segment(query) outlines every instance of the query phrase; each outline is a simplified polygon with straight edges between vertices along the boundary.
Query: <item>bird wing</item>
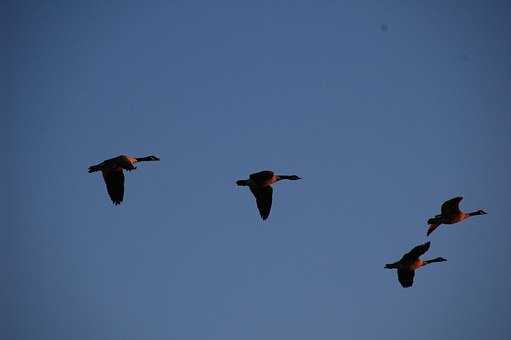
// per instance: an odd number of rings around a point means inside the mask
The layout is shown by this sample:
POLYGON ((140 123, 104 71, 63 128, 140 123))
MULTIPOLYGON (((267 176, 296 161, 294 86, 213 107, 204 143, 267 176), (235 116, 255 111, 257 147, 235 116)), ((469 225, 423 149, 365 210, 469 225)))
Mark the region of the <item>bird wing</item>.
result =
POLYGON ((398 269, 397 272, 398 276, 398 280, 402 286, 402 287, 407 288, 412 286, 413 284, 414 277, 415 271, 406 269, 398 269))
POLYGON ((426 242, 425 244, 419 245, 415 247, 409 252, 404 255, 401 260, 402 261, 411 262, 409 261, 414 261, 427 252, 430 246, 430 242, 426 242))
POLYGON ((440 223, 433 223, 429 225, 427 232, 427 236, 429 236, 439 225, 440 227, 440 223))
POLYGON ((441 211, 442 215, 450 215, 455 214, 460 212, 459 205, 459 204, 463 198, 464 197, 456 197, 444 202, 441 207, 441 211))
POLYGON ((250 189, 253 195, 255 196, 258 209, 263 220, 266 220, 269 216, 272 204, 272 196, 273 190, 271 186, 260 187, 256 187, 250 186, 250 189))
POLYGON ((272 171, 266 170, 265 171, 261 171, 256 173, 250 174, 249 178, 255 182, 257 184, 263 185, 273 178, 274 174, 272 171))
POLYGON ((124 174, 121 168, 116 169, 118 170, 107 169, 102 171, 103 176, 107 189, 109 195, 113 203, 116 205, 120 204, 123 200, 124 192, 124 174))

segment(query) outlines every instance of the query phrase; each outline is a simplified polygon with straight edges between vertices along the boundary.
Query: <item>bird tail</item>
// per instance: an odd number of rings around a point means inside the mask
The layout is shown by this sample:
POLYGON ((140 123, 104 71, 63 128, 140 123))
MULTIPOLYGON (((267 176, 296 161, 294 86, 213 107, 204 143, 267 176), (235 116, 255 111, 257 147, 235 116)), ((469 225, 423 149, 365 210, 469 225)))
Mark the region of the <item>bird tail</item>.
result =
POLYGON ((394 263, 390 264, 385 264, 385 267, 383 268, 390 269, 395 269, 396 267, 394 263))
POLYGON ((95 165, 91 166, 89 166, 88 171, 90 173, 98 171, 102 170, 101 169, 99 166, 95 165))
POLYGON ((248 186, 248 180, 240 180, 236 181, 236 184, 239 186, 248 186))

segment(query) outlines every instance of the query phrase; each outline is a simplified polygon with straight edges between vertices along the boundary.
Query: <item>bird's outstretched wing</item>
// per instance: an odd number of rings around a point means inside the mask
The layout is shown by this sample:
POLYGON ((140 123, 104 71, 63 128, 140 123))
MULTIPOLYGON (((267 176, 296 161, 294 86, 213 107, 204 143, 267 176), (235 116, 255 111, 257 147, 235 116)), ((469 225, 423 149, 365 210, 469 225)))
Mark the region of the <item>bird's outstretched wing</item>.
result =
POLYGON ((402 286, 402 287, 407 288, 412 286, 413 284, 414 277, 415 271, 406 269, 399 269, 397 270, 398 280, 402 286))
POLYGON ((120 204, 123 200, 124 192, 124 174, 121 168, 116 169, 118 170, 106 169, 108 170, 102 170, 103 177, 107 188, 108 193, 113 203, 116 205, 120 204))
POLYGON ((254 196, 255 196, 258 209, 263 220, 266 220, 269 216, 272 204, 272 196, 273 190, 271 186, 259 187, 252 187, 251 185, 250 189, 254 196))
POLYGON ((450 215, 455 214, 460 212, 459 205, 460 202, 462 201, 463 197, 456 197, 444 202, 441 207, 441 214, 444 215, 450 215))
POLYGON ((404 255, 403 256, 401 260, 402 261, 414 261, 427 252, 430 247, 430 242, 426 242, 426 243, 419 245, 415 247, 409 252, 404 255))
POLYGON ((433 223, 429 225, 427 232, 427 236, 429 236, 439 225, 440 227, 440 223, 433 223))

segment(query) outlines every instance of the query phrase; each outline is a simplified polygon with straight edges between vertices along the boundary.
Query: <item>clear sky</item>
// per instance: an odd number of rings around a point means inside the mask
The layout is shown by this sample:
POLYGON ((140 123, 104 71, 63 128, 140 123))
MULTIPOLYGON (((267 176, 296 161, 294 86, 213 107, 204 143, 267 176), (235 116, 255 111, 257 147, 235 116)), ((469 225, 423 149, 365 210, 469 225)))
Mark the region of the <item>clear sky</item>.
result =
POLYGON ((7 216, 2 248, 1 311, 2 339, 72 340, 207 339, 215 340, 306 339, 509 339, 511 335, 511 244, 509 196, 511 185, 511 21, 510 1, 22 1, 3 5, 8 34, 2 44, 7 48, 8 96, 6 115, 7 159, 2 170, 8 177, 2 200, 7 216), (426 239, 426 219, 437 213, 443 200, 463 195, 462 209, 486 208, 489 214, 432 233, 429 257, 447 257, 448 261, 419 270, 413 288, 401 289, 394 272, 383 267, 426 239), (140 164, 137 170, 126 175, 126 200, 116 208, 108 198, 100 174, 87 174, 87 166, 120 154, 160 156, 161 162, 140 164), (236 187, 234 181, 264 168, 302 177, 302 181, 277 183, 271 217, 263 223, 247 188, 236 187))

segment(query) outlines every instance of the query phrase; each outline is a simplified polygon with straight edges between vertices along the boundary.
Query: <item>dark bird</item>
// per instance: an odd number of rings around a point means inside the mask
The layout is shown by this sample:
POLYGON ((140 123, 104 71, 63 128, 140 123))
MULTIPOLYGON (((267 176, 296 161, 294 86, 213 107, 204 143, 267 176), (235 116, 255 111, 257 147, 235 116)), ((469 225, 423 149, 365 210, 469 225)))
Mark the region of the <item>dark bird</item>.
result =
POLYGON ((442 224, 454 224, 465 220, 472 216, 488 214, 483 210, 478 210, 468 213, 462 212, 459 207, 459 205, 463 197, 455 197, 443 203, 441 207, 441 214, 429 219, 427 222, 429 226, 427 232, 428 236, 438 227, 442 224))
POLYGON ((144 161, 159 161, 160 159, 154 155, 139 158, 131 157, 125 155, 121 155, 116 157, 106 160, 96 165, 93 165, 88 168, 89 173, 101 171, 107 188, 108 193, 113 203, 116 205, 120 204, 123 200, 124 194, 124 175, 123 170, 131 171, 137 168, 133 164, 144 161))
POLYGON ((416 270, 428 264, 438 262, 442 262, 447 261, 445 258, 439 257, 429 260, 421 260, 420 256, 427 252, 430 246, 430 241, 423 244, 415 247, 411 251, 407 253, 397 262, 385 265, 385 268, 390 269, 397 269, 398 279, 403 288, 407 288, 412 286, 415 273, 415 269, 416 270))
POLYGON ((297 180, 302 179, 295 175, 275 175, 274 172, 268 170, 250 174, 249 179, 236 181, 237 186, 249 186, 250 189, 256 200, 258 209, 263 220, 266 220, 269 216, 272 204, 272 196, 273 190, 271 185, 276 182, 282 180, 297 180))

